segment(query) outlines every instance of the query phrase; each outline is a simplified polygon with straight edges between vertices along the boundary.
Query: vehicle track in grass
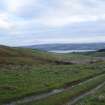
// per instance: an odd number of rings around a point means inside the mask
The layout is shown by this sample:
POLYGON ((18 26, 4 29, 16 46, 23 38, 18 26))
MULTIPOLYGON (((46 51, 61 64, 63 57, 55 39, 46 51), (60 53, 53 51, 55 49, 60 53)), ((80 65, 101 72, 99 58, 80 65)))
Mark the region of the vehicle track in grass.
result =
MULTIPOLYGON (((88 78, 86 81, 86 79, 83 81, 78 81, 78 83, 75 82, 74 84, 70 85, 70 84, 65 87, 65 85, 63 88, 55 89, 51 91, 37 95, 26 96, 22 98, 12 101, 9 102, 1 105, 15 105, 22 104, 30 102, 39 100, 44 99, 50 96, 61 93, 65 91, 67 91, 73 88, 74 87, 84 83, 92 80, 98 78, 96 77, 101 77, 99 76, 103 75, 103 73, 99 73, 101 74, 95 75, 94 77, 88 78)), ((71 101, 66 104, 67 105, 72 105, 76 103, 78 101, 85 96, 86 96, 92 92, 90 91, 88 92, 87 92, 83 94, 79 95, 81 96, 76 97, 71 101)), ((102 85, 103 86, 101 83, 100 85, 92 90, 92 91, 97 90, 102 87, 100 86, 102 85)))
POLYGON ((74 98, 74 99, 64 105, 76 105, 77 102, 86 96, 90 95, 95 92, 97 91, 105 85, 105 82, 104 82, 100 84, 96 87, 87 92, 84 93, 74 98))

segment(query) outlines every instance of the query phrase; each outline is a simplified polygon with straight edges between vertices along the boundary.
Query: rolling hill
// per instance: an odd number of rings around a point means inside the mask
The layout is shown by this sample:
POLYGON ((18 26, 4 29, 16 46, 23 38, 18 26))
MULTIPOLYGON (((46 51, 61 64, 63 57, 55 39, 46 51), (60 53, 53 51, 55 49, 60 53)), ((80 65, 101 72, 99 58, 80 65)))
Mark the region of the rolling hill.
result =
POLYGON ((100 57, 100 53, 101 54, 105 55, 105 52, 80 53, 60 54, 49 53, 49 52, 33 49, 27 48, 11 47, 0 45, 0 105, 12 105, 9 103, 14 102, 12 103, 19 101, 21 104, 18 105, 61 105, 60 104, 62 101, 65 102, 69 101, 69 94, 71 98, 80 95, 81 95, 81 91, 83 93, 94 87, 95 87, 105 80, 105 60, 103 61, 97 59, 97 57, 100 57), (44 96, 50 92, 50 91, 54 93, 54 96, 50 95, 51 96, 45 98, 45 102, 43 98, 43 100, 35 101, 34 103, 33 97, 39 97, 39 95, 44 96), (64 89, 64 92, 59 93, 59 89, 64 89), (71 86, 73 89, 73 95, 71 92, 71 86), (57 89, 58 91, 58 95, 56 95, 57 89), (78 91, 80 93, 77 95, 78 91), (26 102, 24 104, 21 102, 26 102), (23 99, 27 99, 26 101, 23 99), (81 82, 81 87, 80 85, 81 82), (60 100, 55 100, 58 99, 60 100))
POLYGON ((14 64, 25 65, 27 64, 32 65, 47 64, 62 64, 66 65, 71 64, 82 64, 92 62, 98 61, 99 60, 95 57, 103 57, 105 56, 105 52, 103 50, 99 50, 95 52, 78 53, 66 54, 60 54, 50 53, 45 51, 34 49, 28 48, 24 48, 16 47, 18 48, 12 47, 11 47, 0 45, 0 64, 14 64), (82 61, 81 59, 82 57, 82 61))
POLYGON ((55 54, 46 52, 44 51, 34 49, 26 48, 18 48, 20 47, 15 48, 6 46, 0 45, 0 64, 20 64, 20 65, 24 64, 22 65, 27 64, 31 64, 29 65, 35 64, 33 65, 38 64, 49 64, 47 63, 56 64, 71 64, 71 62, 63 59, 65 58, 63 57, 59 55, 59 56, 55 54))
POLYGON ((38 45, 24 46, 22 47, 29 48, 37 49, 41 50, 50 51, 63 50, 97 50, 105 48, 105 43, 89 43, 85 44, 87 43, 84 43, 80 44, 42 44, 38 45))

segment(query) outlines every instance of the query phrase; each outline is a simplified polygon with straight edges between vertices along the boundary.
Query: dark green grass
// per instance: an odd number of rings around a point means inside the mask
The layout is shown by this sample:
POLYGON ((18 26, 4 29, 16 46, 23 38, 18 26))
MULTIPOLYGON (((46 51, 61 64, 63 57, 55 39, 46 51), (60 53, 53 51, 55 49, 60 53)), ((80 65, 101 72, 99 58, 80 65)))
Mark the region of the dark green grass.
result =
POLYGON ((12 48, 4 46, 0 46, 0 103, 6 102, 11 100, 15 100, 17 99, 28 95, 37 94, 51 90, 55 88, 59 88, 63 87, 67 84, 69 83, 69 84, 73 82, 73 81, 84 80, 85 78, 97 75, 105 71, 105 62, 101 62, 90 64, 79 64, 65 65, 61 63, 62 64, 57 65, 55 62, 56 60, 61 61, 66 61, 64 60, 70 61, 74 59, 80 61, 81 59, 84 63, 85 61, 86 60, 92 58, 88 56, 88 57, 84 55, 76 54, 51 54, 50 53, 37 50, 30 49, 16 48, 12 48))
POLYGON ((95 92, 91 95, 85 97, 79 101, 76 105, 105 105, 105 84, 103 87, 96 92, 95 92))
MULTIPOLYGON (((92 89, 98 85, 104 82, 105 80, 105 74, 103 75, 102 75, 90 81, 87 81, 82 84, 80 84, 76 86, 71 89, 66 91, 59 94, 54 95, 49 97, 48 98, 37 101, 33 102, 35 101, 29 103, 21 104, 22 105, 66 105, 66 103, 72 101, 72 99, 76 97, 81 94, 83 94, 83 93, 88 91, 92 89)), ((79 104, 82 105, 87 105, 85 104, 79 104)), ((91 105, 95 105, 93 104, 88 104, 91 105)))
POLYGON ((13 99, 17 99, 17 98, 32 94, 37 94, 46 91, 51 90, 55 88, 59 88, 64 86, 64 85, 73 81, 80 80, 81 80, 87 77, 94 75, 96 75, 104 71, 104 63, 103 66, 96 65, 96 67, 93 65, 88 66, 88 65, 53 65, 49 65, 33 66, 23 65, 25 66, 17 65, 7 65, 1 66, 0 73, 0 102, 4 102, 13 99), (100 69, 102 70, 99 70, 100 69))
POLYGON ((96 51, 92 52, 86 52, 81 54, 85 56, 96 57, 105 57, 105 51, 100 52, 96 51))

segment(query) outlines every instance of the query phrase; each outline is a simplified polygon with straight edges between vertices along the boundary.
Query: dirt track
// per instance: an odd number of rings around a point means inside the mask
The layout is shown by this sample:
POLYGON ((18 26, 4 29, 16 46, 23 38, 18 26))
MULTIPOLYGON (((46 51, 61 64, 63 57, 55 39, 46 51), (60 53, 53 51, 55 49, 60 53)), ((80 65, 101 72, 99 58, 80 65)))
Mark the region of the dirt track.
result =
MULTIPOLYGON (((71 86, 69 86, 65 88, 64 86, 64 88, 56 89, 53 90, 49 92, 44 93, 37 95, 27 96, 23 98, 19 99, 16 101, 11 101, 10 103, 2 104, 5 105, 16 105, 30 102, 38 100, 44 99, 50 96, 61 93, 65 91, 67 91, 75 86, 82 84, 88 81, 90 81, 102 75, 100 73, 100 75, 92 77, 92 78, 85 80, 81 82, 76 83, 78 84, 74 84, 71 86)), ((78 100, 91 93, 91 91, 88 92, 83 94, 81 94, 81 95, 77 97, 73 100, 66 104, 67 105, 72 105, 78 101, 78 100)), ((99 86, 92 90, 93 91, 98 89, 104 85, 102 84, 99 85, 99 86)))

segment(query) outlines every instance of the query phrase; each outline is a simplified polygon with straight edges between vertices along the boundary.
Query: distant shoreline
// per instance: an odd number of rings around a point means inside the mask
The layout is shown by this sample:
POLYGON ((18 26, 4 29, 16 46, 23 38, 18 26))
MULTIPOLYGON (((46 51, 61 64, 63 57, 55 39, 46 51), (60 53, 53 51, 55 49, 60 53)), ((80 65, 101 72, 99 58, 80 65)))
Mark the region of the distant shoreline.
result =
POLYGON ((88 52, 97 51, 95 50, 51 50, 47 52, 58 53, 70 53, 83 52, 88 52))

